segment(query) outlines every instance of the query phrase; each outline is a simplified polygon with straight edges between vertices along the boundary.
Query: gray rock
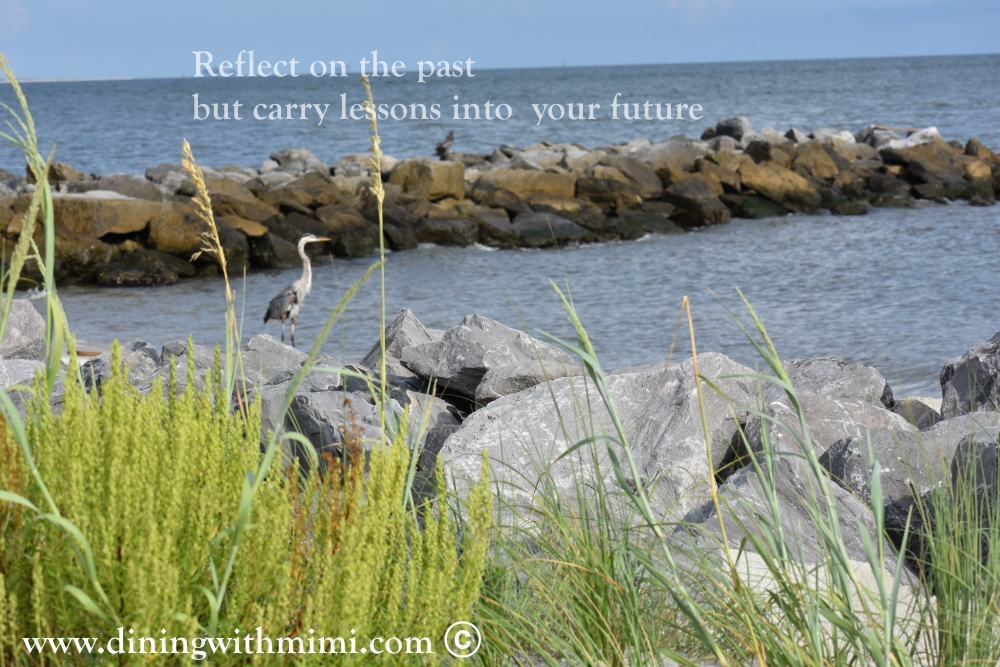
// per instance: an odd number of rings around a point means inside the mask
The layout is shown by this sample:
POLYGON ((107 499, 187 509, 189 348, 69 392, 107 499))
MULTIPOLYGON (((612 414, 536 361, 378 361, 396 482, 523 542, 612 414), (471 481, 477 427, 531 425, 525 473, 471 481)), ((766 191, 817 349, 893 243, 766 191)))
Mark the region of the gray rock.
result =
POLYGON ((730 136, 739 141, 747 134, 753 133, 753 126, 747 118, 742 116, 737 116, 719 121, 716 126, 716 135, 730 136))
POLYGON ((907 398, 895 403, 893 407, 893 411, 921 430, 926 430, 941 420, 940 414, 921 400, 914 398, 907 398))
POLYGON ((527 334, 507 327, 494 320, 477 315, 467 315, 461 324, 445 332, 441 340, 424 343, 404 348, 400 356, 401 365, 425 379, 437 381, 439 388, 468 398, 475 398, 477 388, 488 371, 496 367, 534 360, 572 365, 572 360, 569 355, 546 343, 536 340, 527 334))
MULTIPOLYGON (((128 379, 131 384, 138 387, 146 385, 150 377, 160 366, 160 355, 150 343, 139 339, 135 339, 120 345, 122 363, 128 370, 128 379)), ((106 352, 88 361, 81 366, 81 372, 86 390, 100 389, 101 385, 112 376, 111 352, 106 352)))
MULTIPOLYGON (((402 365, 400 358, 404 349, 441 340, 445 331, 429 329, 423 326, 410 309, 401 309, 386 328, 386 372, 391 383, 398 384, 392 376, 404 381, 418 378, 417 374, 402 365)), ((362 361, 363 365, 373 370, 377 376, 380 366, 380 345, 377 341, 362 361)))
POLYGON ((325 173, 329 173, 329 167, 307 149, 303 148, 287 149, 270 154, 270 158, 278 163, 282 171, 294 173, 304 173, 308 171, 317 171, 325 173))
MULTIPOLYGON (((867 504, 871 505, 869 438, 874 456, 879 462, 887 528, 896 531, 904 530, 909 511, 919 499, 925 498, 951 476, 956 449, 964 442, 995 443, 1000 429, 996 413, 979 413, 957 423, 941 422, 924 432, 892 432, 877 428, 868 434, 839 441, 829 448, 820 461, 838 483, 861 498, 867 504)), ((916 512, 913 519, 919 525, 920 517, 916 512)))
MULTIPOLYGON (((774 524, 769 500, 760 479, 752 468, 744 468, 737 472, 719 487, 719 495, 730 548, 739 549, 743 534, 754 533, 766 539, 761 527, 764 522, 774 524)), ((809 510, 812 503, 809 495, 804 495, 777 474, 774 485, 778 516, 785 544, 792 559, 808 564, 828 562, 828 552, 823 545, 823 540, 809 510)), ((849 492, 827 479, 834 500, 840 533, 848 554, 852 560, 867 562, 862 536, 862 525, 874 542, 876 536, 874 515, 865 504, 849 492)), ((718 518, 713 505, 707 502, 700 512, 692 512, 687 519, 693 524, 681 529, 671 538, 685 549, 715 549, 721 536, 718 518), (713 537, 706 540, 706 533, 713 537)), ((820 503, 820 518, 829 525, 831 519, 824 504, 820 503)), ((894 560, 888 559, 886 565, 890 572, 894 571, 894 560)), ((753 551, 752 543, 747 542, 743 548, 753 551)), ((819 482, 814 478, 813 482, 817 489, 819 482)), ((887 545, 886 553, 893 553, 887 545)))
MULTIPOLYGON (((616 434, 612 421, 589 377, 561 378, 499 399, 472 414, 446 442, 441 452, 448 472, 463 482, 474 482, 480 476, 482 451, 486 450, 491 458, 490 470, 507 502, 531 507, 534 490, 548 479, 564 496, 573 497, 578 481, 589 486, 596 482, 590 458, 592 445, 602 476, 612 491, 619 488, 608 458, 606 441, 583 447, 571 456, 556 460, 570 447, 588 437, 616 434)), ((650 492, 654 509, 660 516, 677 518, 702 505, 708 492, 709 467, 691 360, 672 366, 659 365, 623 369, 607 376, 610 392, 631 447, 644 485, 650 492)), ((753 372, 719 353, 699 355, 699 373, 716 381, 735 403, 735 417, 727 401, 703 385, 713 461, 716 466, 727 457, 739 421, 747 417, 742 407, 750 402, 753 380, 731 376, 753 372)), ((613 444, 624 466, 621 448, 613 444)))
POLYGON ((2 343, 0 343, 0 355, 5 359, 22 359, 45 360, 45 333, 46 325, 45 320, 28 299, 13 299, 2 343))
POLYGON ((739 148, 739 143, 731 136, 722 135, 715 137, 709 141, 709 146, 712 152, 734 152, 739 148))
POLYGON ((720 201, 712 187, 700 179, 692 178, 686 178, 667 187, 663 194, 664 200, 684 210, 683 214, 674 216, 673 218, 681 227, 690 228, 729 222, 731 213, 728 208, 720 201))
POLYGON ((580 241, 587 235, 587 229, 563 217, 547 213, 530 212, 518 214, 511 224, 510 229, 516 236, 516 245, 523 247, 546 247, 563 245, 569 242, 580 241))
POLYGON ((583 371, 581 366, 552 362, 543 363, 534 359, 500 366, 489 369, 476 389, 475 400, 478 405, 482 406, 504 396, 522 391, 547 381, 570 376, 582 375, 583 371))
POLYGON ((167 188, 162 189, 149 180, 140 176, 126 173, 115 173, 103 177, 96 183, 96 189, 116 192, 128 197, 153 201, 162 201, 164 197, 164 192, 167 188))
POLYGON ((671 166, 687 170, 691 168, 696 160, 707 152, 688 140, 680 140, 672 139, 664 142, 650 144, 639 148, 634 152, 630 156, 644 165, 655 173, 659 169, 671 166))
POLYGON ((263 334, 250 339, 243 345, 244 355, 244 365, 258 372, 265 382, 269 383, 278 374, 289 369, 297 371, 308 357, 306 353, 283 343, 269 335, 263 334))
POLYGON ((851 365, 841 359, 830 357, 788 360, 784 365, 795 389, 811 392, 836 400, 855 401, 859 400, 881 407, 892 408, 894 403, 892 391, 884 377, 874 367, 861 365, 851 365))
MULTIPOLYGON (((812 447, 819 458, 835 443, 843 439, 863 437, 868 430, 883 430, 896 433, 914 433, 917 429, 902 416, 891 412, 885 405, 892 405, 891 389, 875 368, 864 366, 854 366, 834 357, 786 361, 785 365, 804 415, 812 447)), ((785 392, 774 384, 763 386, 763 412, 770 417, 768 425, 772 449, 776 454, 775 467, 788 489, 808 496, 810 483, 814 477, 804 459, 800 442, 802 431, 797 413, 785 392)), ((746 435, 751 452, 762 452, 764 447, 762 418, 753 415, 746 424, 746 435)))
POLYGON ((180 164, 163 163, 155 167, 147 168, 145 172, 146 178, 153 183, 161 186, 169 192, 176 193, 188 179, 188 175, 180 164))
POLYGON ((942 389, 942 399, 941 414, 944 419, 979 410, 1000 410, 1000 332, 988 341, 975 346, 962 355, 949 360, 940 372, 940 381, 942 389))
POLYGON ((793 127, 786 132, 784 136, 791 141, 797 144, 803 144, 809 142, 809 137, 804 133, 798 129, 793 127))
POLYGON ((4 359, 3 362, 7 376, 6 387, 15 384, 21 384, 29 386, 33 383, 37 372, 41 371, 44 372, 45 367, 45 363, 41 361, 22 359, 4 359))

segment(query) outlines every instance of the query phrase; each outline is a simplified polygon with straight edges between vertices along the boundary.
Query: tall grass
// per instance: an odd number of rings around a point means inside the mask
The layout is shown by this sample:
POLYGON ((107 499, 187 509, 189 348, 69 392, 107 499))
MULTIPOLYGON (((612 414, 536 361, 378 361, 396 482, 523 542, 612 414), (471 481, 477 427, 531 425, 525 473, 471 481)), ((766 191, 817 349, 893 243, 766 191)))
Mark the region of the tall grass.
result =
MULTIPOLYGON (((819 463, 806 414, 762 321, 745 302, 751 325, 747 329, 734 318, 771 373, 752 376, 761 383, 772 382, 783 390, 794 409, 797 424, 783 423, 756 406, 739 406, 762 419, 763 451, 749 462, 760 496, 741 499, 711 494, 720 521, 726 515, 739 530, 715 533, 705 526, 688 526, 680 533, 653 514, 638 475, 625 476, 633 459, 624 427, 615 419, 612 434, 594 432, 571 448, 588 483, 576 485, 571 496, 561 495, 538 469, 542 481, 530 521, 514 521, 494 543, 494 559, 485 582, 479 610, 494 651, 480 657, 484 664, 502 664, 513 655, 518 663, 631 665, 696 664, 706 659, 722 665, 1000 665, 1000 563, 996 469, 980 463, 918 505, 929 565, 918 573, 909 572, 902 557, 885 539, 880 465, 876 460, 869 471, 875 531, 860 526, 866 556, 853 561, 846 548, 831 479, 819 463), (809 474, 810 487, 802 501, 805 519, 816 528, 819 556, 814 563, 801 555, 798 534, 785 533, 777 460, 792 453, 775 451, 770 436, 778 428, 797 440, 798 458, 809 474), (610 471, 598 467, 597 447, 605 448, 610 471), (605 490, 611 474, 621 489, 612 494, 605 490), (696 543, 681 537, 692 531, 701 537, 696 543), (632 511, 622 511, 621 497, 632 511)), ((571 300, 562 299, 578 338, 562 344, 582 360, 592 386, 615 417, 610 388, 571 300)), ((708 391, 722 391, 712 381, 700 378, 708 391)))

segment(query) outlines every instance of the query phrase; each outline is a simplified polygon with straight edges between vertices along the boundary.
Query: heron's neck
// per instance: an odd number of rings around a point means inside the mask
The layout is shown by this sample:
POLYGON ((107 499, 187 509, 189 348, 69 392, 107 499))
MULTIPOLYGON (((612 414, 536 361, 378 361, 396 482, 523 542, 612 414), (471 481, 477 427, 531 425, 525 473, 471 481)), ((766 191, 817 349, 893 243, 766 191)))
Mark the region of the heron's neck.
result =
POLYGON ((311 291, 311 263, 304 249, 304 245, 300 245, 298 248, 299 253, 303 263, 303 274, 302 279, 303 291, 307 294, 311 291))

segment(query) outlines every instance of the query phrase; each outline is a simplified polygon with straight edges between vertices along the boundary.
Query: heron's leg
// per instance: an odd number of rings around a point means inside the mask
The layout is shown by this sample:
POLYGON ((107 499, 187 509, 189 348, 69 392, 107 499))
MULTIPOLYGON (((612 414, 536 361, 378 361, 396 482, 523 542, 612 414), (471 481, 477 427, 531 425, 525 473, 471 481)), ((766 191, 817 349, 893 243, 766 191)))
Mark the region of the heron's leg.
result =
POLYGON ((291 344, 294 348, 295 344, 294 339, 294 334, 296 318, 292 317, 294 318, 291 318, 291 344))
POLYGON ((284 342, 285 336, 285 322, 286 318, 282 316, 281 323, 281 342, 284 342))

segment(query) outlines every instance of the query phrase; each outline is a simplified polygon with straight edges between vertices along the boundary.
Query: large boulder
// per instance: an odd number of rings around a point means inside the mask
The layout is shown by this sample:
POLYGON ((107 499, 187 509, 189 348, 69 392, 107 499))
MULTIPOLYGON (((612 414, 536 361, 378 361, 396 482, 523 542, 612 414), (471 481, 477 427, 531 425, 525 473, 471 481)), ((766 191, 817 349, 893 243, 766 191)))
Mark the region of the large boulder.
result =
MULTIPOLYGON (((123 367, 127 370, 127 376, 130 383, 135 386, 141 386, 148 382, 148 378, 161 366, 160 353, 151 344, 138 338, 120 345, 121 359, 123 367)), ((101 385, 112 376, 111 352, 105 352, 81 365, 81 374, 87 390, 100 390, 101 385)))
POLYGON ((609 171, 599 171, 592 175, 581 178, 576 182, 576 194, 577 198, 590 202, 600 207, 603 213, 610 215, 640 205, 642 200, 637 187, 626 178, 600 178, 599 175, 607 175, 611 168, 603 168, 609 171))
POLYGON ((278 164, 281 171, 289 172, 295 174, 301 174, 310 171, 317 171, 325 173, 329 173, 329 167, 306 148, 296 148, 294 149, 286 149, 272 153, 269 157, 278 164))
POLYGON ((940 374, 940 382, 942 389, 941 416, 945 419, 980 410, 1000 410, 1000 332, 988 341, 975 346, 962 355, 951 359, 944 366, 940 374))
POLYGON ((339 189, 331 177, 316 171, 310 171, 293 180, 274 187, 253 188, 254 193, 266 204, 272 207, 284 209, 292 205, 309 209, 315 209, 321 206, 339 204, 341 200, 339 189))
POLYGON ((649 168, 641 162, 630 156, 616 155, 607 155, 598 164, 614 168, 624 175, 628 181, 635 186, 640 197, 644 199, 650 199, 659 195, 663 188, 663 184, 657 176, 654 170, 649 168))
MULTIPOLYGON (((224 176, 204 174, 203 179, 209 196, 218 195, 225 195, 237 200, 252 204, 257 203, 257 199, 252 191, 230 178, 224 176)), ((178 189, 178 193, 193 197, 198 193, 192 180, 188 179, 178 189)))
POLYGON ((587 234, 586 229, 567 219, 553 214, 532 212, 519 214, 512 222, 511 230, 515 235, 515 245, 522 247, 544 247, 559 246, 570 242, 583 241, 587 234))
MULTIPOLYGON (((923 432, 904 432, 879 429, 834 443, 820 460, 837 482, 870 505, 872 501, 870 481, 871 452, 880 465, 880 477, 887 529, 900 535, 904 529, 912 507, 952 477, 957 449, 964 443, 975 442, 995 445, 1000 431, 1000 413, 982 412, 940 422, 923 432)), ((913 526, 920 526, 923 513, 918 511, 912 517, 913 526)))
POLYGON ((605 219, 602 209, 596 204, 580 199, 547 195, 533 195, 528 203, 535 212, 553 214, 572 221, 589 229, 601 226, 605 219))
POLYGON ((248 240, 249 250, 249 260, 252 267, 262 268, 281 269, 301 266, 301 259, 298 254, 296 245, 270 231, 260 237, 248 240))
POLYGON ((565 197, 573 197, 576 192, 576 183, 577 177, 575 175, 501 168, 484 173, 477 182, 512 192, 523 200, 530 199, 532 195, 543 194, 565 197))
POLYGON ((684 213, 673 217, 676 222, 683 227, 699 227, 708 225, 728 222, 730 218, 730 211, 718 198, 716 191, 703 181, 695 178, 688 178, 673 184, 666 188, 663 193, 663 199, 683 209, 684 213))
POLYGON ((53 194, 53 208, 56 224, 64 229, 96 238, 109 234, 128 234, 143 231, 152 219, 163 211, 164 205, 158 202, 128 198, 117 193, 97 190, 83 194, 53 194))
POLYGON ((45 360, 45 336, 46 324, 45 320, 28 299, 14 299, 11 303, 9 314, 0 349, 0 357, 6 360, 22 359, 45 360))
POLYGON ((826 179, 836 178, 840 171, 837 164, 819 140, 814 139, 798 148, 796 155, 791 166, 803 169, 810 175, 817 178, 826 179))
POLYGON ((422 158, 402 161, 394 170, 388 182, 400 186, 404 192, 412 192, 420 194, 432 201, 450 197, 461 199, 465 197, 464 166, 461 162, 439 161, 422 158))
MULTIPOLYGON (((54 236, 55 244, 55 276, 58 281, 71 281, 90 282, 97 269, 111 261, 116 249, 112 246, 88 235, 76 233, 60 227, 56 227, 54 236)), ((38 225, 35 230, 34 239, 39 248, 44 248, 44 229, 38 225)))
MULTIPOLYGON (((589 487, 594 481, 590 450, 593 446, 604 479, 612 490, 619 488, 607 454, 606 442, 601 440, 560 459, 570 447, 589 437, 617 434, 611 418, 590 379, 578 376, 559 379, 498 399, 472 414, 446 442, 441 453, 447 469, 462 483, 474 482, 480 475, 482 451, 490 453, 490 470, 507 502, 532 506, 534 490, 547 475, 560 493, 572 498, 579 483, 589 487)), ((666 519, 676 519, 703 504, 708 493, 710 472, 704 431, 691 360, 679 364, 629 368, 611 373, 607 379, 611 396, 632 450, 641 480, 651 496, 655 512, 666 519)), ((747 413, 737 406, 735 417, 727 400, 703 386, 704 399, 714 466, 725 460, 738 425, 747 413)), ((717 353, 699 354, 699 372, 717 383, 737 404, 749 404, 754 381, 736 376, 753 372, 717 353)), ((611 445, 620 461, 625 461, 619 445, 611 445)))
POLYGON ((690 169, 698 157, 702 156, 707 151, 689 140, 672 140, 650 144, 640 147, 629 156, 644 165, 654 173, 667 166, 672 166, 681 169, 690 169))
POLYGON ((461 324, 445 332, 441 339, 403 348, 399 359, 402 365, 425 380, 436 381, 440 390, 470 399, 475 399, 477 389, 487 372, 497 367, 536 360, 546 364, 572 366, 572 359, 564 352, 525 333, 505 326, 494 320, 477 315, 467 315, 461 324))
POLYGON ((136 175, 125 173, 116 173, 101 177, 95 186, 97 190, 116 192, 124 196, 137 199, 153 201, 164 201, 164 191, 147 179, 136 175))
POLYGON ((297 371, 308 357, 307 353, 285 344, 266 334, 251 337, 243 346, 243 362, 245 367, 258 373, 265 382, 270 382, 280 374, 291 369, 297 371))
MULTIPOLYGON (((902 416, 891 411, 893 396, 884 378, 872 367, 851 365, 833 357, 787 361, 785 364, 809 433, 809 443, 817 456, 822 456, 835 442, 854 437, 863 437, 867 431, 880 429, 897 433, 914 433, 917 429, 902 416)), ((763 392, 763 411, 768 417, 767 421, 755 415, 746 423, 746 435, 751 452, 764 451, 764 428, 766 424, 772 450, 776 453, 775 468, 790 488, 807 495, 812 474, 802 457, 803 451, 800 444, 803 434, 797 410, 783 389, 773 384, 765 384, 763 392)))
MULTIPOLYGON (((400 310, 386 328, 386 370, 390 382, 410 384, 410 380, 418 380, 418 375, 405 367, 400 361, 401 355, 406 348, 418 346, 425 343, 440 341, 444 334, 441 330, 428 329, 420 322, 412 311, 404 308, 400 310)), ((362 361, 363 366, 373 370, 376 375, 379 373, 381 356, 380 343, 376 342, 362 361)))
POLYGON ((99 267, 96 271, 96 283, 103 287, 137 287, 167 285, 176 283, 180 276, 179 268, 189 275, 194 273, 194 268, 190 263, 168 254, 154 250, 143 249, 125 254, 109 264, 99 267))
POLYGON ((969 183, 964 179, 965 168, 959 157, 944 141, 938 137, 929 141, 915 145, 895 148, 884 148, 879 152, 885 164, 905 166, 908 173, 918 183, 913 189, 921 196, 928 198, 942 196, 953 198, 966 195, 969 189, 969 183))
POLYGON ((715 130, 716 135, 730 136, 739 141, 745 136, 753 133, 753 126, 747 118, 742 116, 737 116, 721 120, 717 124, 715 130))
POLYGON ((422 243, 429 243, 448 246, 460 246, 465 247, 477 242, 479 237, 479 225, 475 222, 461 218, 435 218, 422 220, 416 225, 415 233, 417 240, 422 243))
POLYGON ((814 187, 804 178, 792 171, 769 162, 758 164, 746 160, 739 166, 739 173, 744 187, 751 189, 794 212, 803 211, 813 212, 819 209, 821 202, 821 197, 814 187))
MULTIPOLYGON (((818 505, 821 520, 829 526, 832 522, 825 503, 793 486, 779 473, 775 475, 773 487, 776 504, 772 510, 771 495, 754 469, 748 467, 738 471, 717 488, 730 550, 755 551, 752 542, 742 542, 744 535, 751 533, 764 540, 780 536, 791 558, 804 564, 828 564, 830 556, 819 527, 813 520, 810 508, 818 505), (764 530, 765 522, 774 529, 774 533, 764 530)), ((852 562, 867 563, 864 535, 865 531, 873 544, 877 539, 875 519, 869 508, 855 495, 828 479, 822 481, 829 489, 834 503, 841 539, 852 562)), ((713 503, 707 502, 699 508, 691 511, 686 518, 688 524, 670 537, 679 547, 678 552, 698 560, 704 556, 696 556, 695 552, 717 551, 721 533, 718 516, 713 503)), ((812 484, 818 494, 820 481, 812 477, 812 484)), ((894 565, 890 559, 886 564, 888 570, 894 573, 894 565)), ((891 554, 891 546, 887 544, 885 550, 891 554)))

